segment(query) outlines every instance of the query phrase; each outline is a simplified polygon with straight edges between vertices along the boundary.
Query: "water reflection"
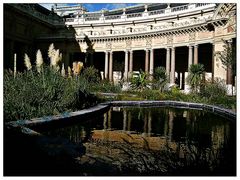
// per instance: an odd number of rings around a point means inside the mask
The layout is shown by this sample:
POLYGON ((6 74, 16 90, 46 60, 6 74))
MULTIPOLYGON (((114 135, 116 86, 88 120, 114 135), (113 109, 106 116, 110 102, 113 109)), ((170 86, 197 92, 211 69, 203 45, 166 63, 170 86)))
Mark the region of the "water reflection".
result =
MULTIPOLYGON (((181 109, 165 108, 112 108, 103 115, 84 123, 47 132, 48 135, 65 137, 76 143, 83 142, 87 142, 89 150, 94 147, 89 144, 94 143, 98 143, 97 146, 99 150, 103 145, 119 153, 110 153, 111 158, 117 160, 118 156, 122 155, 122 147, 133 148, 137 148, 134 150, 132 149, 131 152, 142 149, 149 151, 160 152, 164 152, 165 159, 164 161, 178 162, 178 166, 192 166, 192 163, 200 163, 204 168, 208 166, 208 169, 213 170, 224 162, 224 167, 227 168, 228 164, 226 163, 232 163, 235 161, 231 161, 237 156, 233 153, 231 154, 230 149, 235 147, 234 141, 235 137, 235 128, 231 122, 221 117, 202 111, 181 109), (166 152, 176 154, 173 156, 166 155, 166 152), (119 146, 113 146, 113 143, 117 144, 119 146)), ((97 153, 104 157, 103 150, 97 153)), ((152 157, 156 156, 151 153, 152 157)))

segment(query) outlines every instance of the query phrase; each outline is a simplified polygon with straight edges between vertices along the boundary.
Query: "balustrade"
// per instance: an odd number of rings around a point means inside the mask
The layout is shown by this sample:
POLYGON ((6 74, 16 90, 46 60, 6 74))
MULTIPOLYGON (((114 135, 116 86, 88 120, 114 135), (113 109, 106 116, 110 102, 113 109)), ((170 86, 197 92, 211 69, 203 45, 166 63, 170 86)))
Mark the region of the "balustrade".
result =
POLYGON ((187 10, 189 6, 187 5, 183 5, 185 6, 180 6, 171 8, 171 12, 181 11, 186 10, 187 10))
POLYGON ((121 15, 113 15, 109 16, 105 16, 105 20, 110 20, 121 19, 121 15))
POLYGON ((164 14, 165 13, 165 9, 160 9, 162 10, 157 10, 148 12, 148 15, 151 16, 151 15, 164 14))
POLYGON ((127 18, 133 18, 138 17, 142 17, 143 13, 133 13, 131 14, 127 14, 127 18))

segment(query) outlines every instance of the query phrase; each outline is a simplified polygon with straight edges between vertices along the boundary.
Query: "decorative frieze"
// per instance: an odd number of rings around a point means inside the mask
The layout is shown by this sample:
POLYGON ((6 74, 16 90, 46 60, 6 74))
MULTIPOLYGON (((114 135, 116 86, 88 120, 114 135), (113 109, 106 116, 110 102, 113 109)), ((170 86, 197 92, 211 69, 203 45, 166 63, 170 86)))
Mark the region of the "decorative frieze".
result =
POLYGON ((126 49, 131 49, 132 44, 132 40, 131 39, 127 39, 126 42, 126 49))
POLYGON ((167 38, 167 44, 170 45, 173 43, 173 35, 168 35, 167 38))
POLYGON ((152 45, 152 39, 153 38, 149 37, 147 38, 146 39, 146 47, 151 47, 152 45))
POLYGON ((190 34, 189 32, 189 41, 195 41, 196 35, 196 33, 195 32, 191 32, 190 34))
POLYGON ((112 43, 113 42, 110 41, 106 42, 106 48, 107 50, 111 50, 112 48, 112 43))

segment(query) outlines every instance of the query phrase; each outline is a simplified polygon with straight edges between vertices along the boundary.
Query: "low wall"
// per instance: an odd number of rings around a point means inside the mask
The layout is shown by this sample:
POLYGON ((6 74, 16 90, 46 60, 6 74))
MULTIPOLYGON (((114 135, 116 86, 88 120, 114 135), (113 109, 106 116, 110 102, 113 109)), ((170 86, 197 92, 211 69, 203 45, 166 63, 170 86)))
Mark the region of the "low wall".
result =
POLYGON ((166 100, 168 101, 114 101, 107 103, 110 104, 112 106, 122 106, 129 107, 133 106, 142 107, 155 107, 164 106, 180 108, 189 108, 194 109, 205 110, 225 117, 231 120, 236 120, 236 113, 230 110, 216 106, 203 104, 199 103, 184 102, 176 101, 172 101, 166 100))
POLYGON ((236 120, 236 115, 233 111, 216 106, 203 104, 199 103, 181 102, 177 101, 112 101, 110 102, 102 103, 96 106, 86 109, 81 110, 76 112, 64 113, 60 115, 54 116, 47 116, 39 118, 34 118, 30 120, 24 120, 14 121, 6 123, 6 124, 8 128, 15 127, 21 127, 24 133, 28 133, 31 134, 34 132, 30 129, 34 127, 50 126, 54 126, 59 124, 70 123, 78 122, 83 120, 95 117, 107 111, 110 107, 114 106, 129 107, 165 107, 163 106, 181 108, 194 109, 203 110, 217 114, 223 116, 228 119, 235 122, 236 120))

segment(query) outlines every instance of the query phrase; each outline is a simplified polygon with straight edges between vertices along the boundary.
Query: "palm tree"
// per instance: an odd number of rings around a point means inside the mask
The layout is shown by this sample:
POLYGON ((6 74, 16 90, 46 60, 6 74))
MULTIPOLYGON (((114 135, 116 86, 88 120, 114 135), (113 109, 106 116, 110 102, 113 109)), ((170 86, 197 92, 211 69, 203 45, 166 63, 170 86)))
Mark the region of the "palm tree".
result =
POLYGON ((187 77, 187 82, 191 87, 192 91, 196 93, 198 90, 201 84, 202 76, 204 72, 204 66, 201 64, 192 64, 189 68, 189 73, 187 77))
POLYGON ((148 88, 149 83, 150 81, 149 82, 149 77, 147 73, 146 73, 140 69, 140 70, 139 74, 133 74, 131 80, 130 78, 131 86, 132 88, 136 90, 142 91, 147 88, 148 88))
POLYGON ((156 67, 154 71, 153 78, 154 78, 153 81, 153 86, 158 89, 162 92, 162 90, 168 81, 168 74, 167 76, 166 71, 164 67, 160 66, 161 67, 156 67))

